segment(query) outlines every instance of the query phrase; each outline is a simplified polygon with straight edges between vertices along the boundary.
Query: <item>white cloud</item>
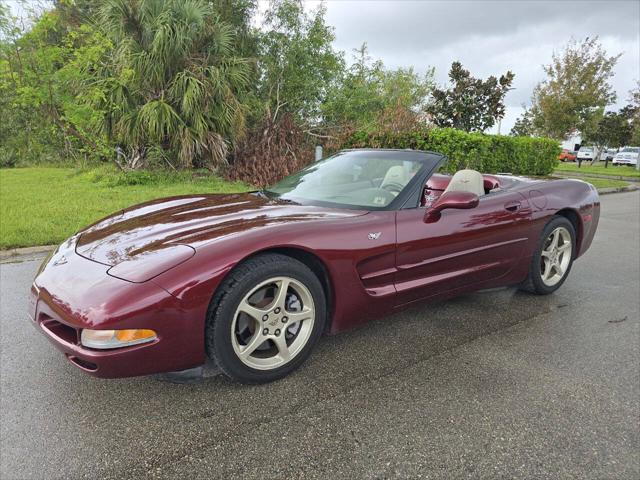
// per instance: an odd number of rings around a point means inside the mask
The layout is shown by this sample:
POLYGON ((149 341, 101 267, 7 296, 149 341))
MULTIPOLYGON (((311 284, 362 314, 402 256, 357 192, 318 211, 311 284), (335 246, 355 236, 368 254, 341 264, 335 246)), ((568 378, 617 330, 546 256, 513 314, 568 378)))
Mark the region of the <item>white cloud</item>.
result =
MULTIPOLYGON (((549 62, 553 52, 561 50, 572 37, 579 38, 599 36, 609 55, 623 53, 616 67, 612 84, 618 95, 618 101, 614 108, 622 107, 628 96, 628 92, 640 77, 640 1, 472 1, 468 0, 438 1, 373 1, 336 0, 324 2, 327 8, 327 23, 335 27, 336 38, 335 45, 350 58, 352 49, 366 41, 372 57, 382 59, 389 67, 412 66, 422 72, 429 66, 436 66, 436 78, 440 83, 447 81, 447 73, 452 61, 459 60, 476 76, 498 75, 509 70, 515 72, 514 89, 506 96, 507 112, 502 124, 502 132, 508 132, 520 113, 522 103, 528 103, 534 86, 545 77, 541 66, 549 62)), ((308 9, 316 8, 321 3, 315 0, 304 3, 308 9)), ((263 11, 267 4, 262 1, 260 6, 263 11)))

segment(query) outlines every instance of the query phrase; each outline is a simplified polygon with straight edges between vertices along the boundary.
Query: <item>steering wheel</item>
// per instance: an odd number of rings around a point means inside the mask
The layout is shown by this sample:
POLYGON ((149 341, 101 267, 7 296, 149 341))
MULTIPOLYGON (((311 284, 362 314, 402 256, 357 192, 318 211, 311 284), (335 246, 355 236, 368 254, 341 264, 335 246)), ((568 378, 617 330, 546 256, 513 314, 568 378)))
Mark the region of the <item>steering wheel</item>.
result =
POLYGON ((401 192, 404 187, 405 186, 401 184, 396 182, 388 182, 381 187, 381 188, 386 190, 397 195, 401 192))

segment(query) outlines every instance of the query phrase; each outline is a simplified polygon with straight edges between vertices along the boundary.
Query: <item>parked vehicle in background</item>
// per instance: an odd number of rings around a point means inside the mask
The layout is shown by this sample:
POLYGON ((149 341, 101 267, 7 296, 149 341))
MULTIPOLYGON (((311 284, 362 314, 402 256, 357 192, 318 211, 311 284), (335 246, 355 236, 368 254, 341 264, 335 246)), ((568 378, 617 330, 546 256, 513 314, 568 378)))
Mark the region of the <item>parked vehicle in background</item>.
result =
POLYGON ((593 160, 594 156, 594 148, 592 147, 582 147, 578 150, 576 158, 579 162, 587 160, 593 160))
POLYGON ((558 157, 558 160, 565 162, 570 161, 568 162, 572 162, 576 161, 576 152, 564 148, 558 157))
POLYGON ((617 153, 616 149, 609 149, 605 148, 600 152, 599 159, 601 161, 611 161, 616 154, 617 153))
POLYGON ((635 166, 638 164, 638 160, 640 153, 640 147, 625 147, 617 153, 613 158, 613 165, 630 165, 635 166))

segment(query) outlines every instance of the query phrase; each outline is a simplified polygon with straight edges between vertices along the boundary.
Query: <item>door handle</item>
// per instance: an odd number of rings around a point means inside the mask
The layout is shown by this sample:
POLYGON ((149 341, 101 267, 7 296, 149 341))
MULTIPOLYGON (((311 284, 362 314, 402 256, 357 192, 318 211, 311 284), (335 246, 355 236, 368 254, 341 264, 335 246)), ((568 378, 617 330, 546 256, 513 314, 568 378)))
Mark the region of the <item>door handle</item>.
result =
POLYGON ((514 212, 518 211, 521 207, 521 203, 518 201, 513 201, 505 204, 504 207, 507 211, 514 212))

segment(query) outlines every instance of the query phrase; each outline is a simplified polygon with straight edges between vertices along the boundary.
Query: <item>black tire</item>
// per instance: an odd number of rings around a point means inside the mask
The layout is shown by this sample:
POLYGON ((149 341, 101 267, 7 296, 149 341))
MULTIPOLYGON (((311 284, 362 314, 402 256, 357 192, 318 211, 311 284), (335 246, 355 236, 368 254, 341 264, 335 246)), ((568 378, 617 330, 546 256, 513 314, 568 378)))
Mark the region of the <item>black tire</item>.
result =
POLYGON ((576 236, 573 224, 565 217, 556 215, 546 224, 536 246, 531 262, 527 279, 521 284, 520 289, 538 295, 547 295, 552 293, 558 289, 565 281, 569 274, 575 257, 576 249, 576 236), (564 227, 570 234, 572 246, 572 254, 568 265, 561 280, 553 286, 549 286, 543 282, 541 272, 541 263, 542 251, 549 236, 557 227, 564 227))
POLYGON ((267 383, 284 377, 299 367, 307 358, 324 330, 326 319, 326 299, 322 285, 316 275, 302 262, 282 254, 263 254, 250 259, 236 267, 223 282, 212 299, 207 315, 205 336, 207 356, 215 361, 224 374, 236 381, 249 384, 267 383), (241 361, 236 354, 233 347, 230 334, 236 310, 240 302, 256 285, 272 277, 283 275, 290 277, 304 284, 312 296, 316 314, 311 333, 304 347, 289 362, 278 368, 270 370, 261 370, 252 368, 241 361))

